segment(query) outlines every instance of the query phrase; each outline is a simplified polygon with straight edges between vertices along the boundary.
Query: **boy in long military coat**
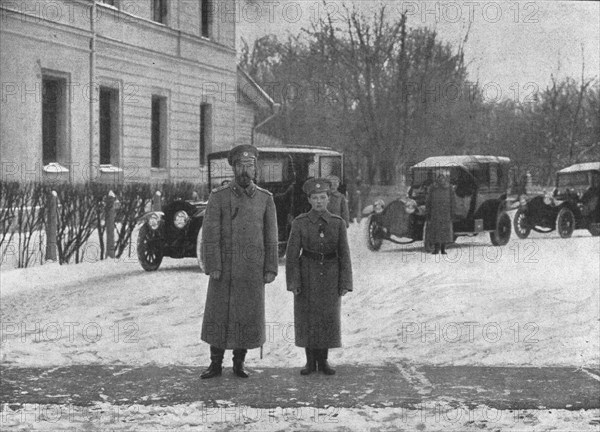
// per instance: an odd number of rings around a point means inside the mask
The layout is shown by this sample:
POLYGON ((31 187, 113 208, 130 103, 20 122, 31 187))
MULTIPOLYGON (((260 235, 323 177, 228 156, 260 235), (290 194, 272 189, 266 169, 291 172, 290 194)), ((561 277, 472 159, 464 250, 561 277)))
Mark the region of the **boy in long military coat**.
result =
POLYGON ((202 340, 210 344, 211 364, 202 374, 201 378, 210 378, 221 375, 223 358, 225 349, 233 349, 233 370, 237 376, 247 378, 248 374, 243 367, 247 350, 262 346, 265 341, 265 323, 264 286, 275 279, 278 269, 278 236, 275 206, 271 193, 254 184, 258 151, 254 146, 244 145, 232 148, 227 161, 234 167, 235 180, 214 190, 209 198, 203 225, 202 243, 205 273, 210 275, 201 335, 202 340))
POLYGON ((303 187, 308 196, 312 209, 307 213, 301 214, 293 221, 286 252, 286 275, 287 289, 295 294, 294 301, 295 345, 306 349, 307 364, 300 374, 307 375, 318 370, 332 376, 335 372, 328 363, 328 348, 341 347, 341 297, 353 290, 351 263, 345 221, 340 217, 327 211, 330 189, 327 179, 308 179, 303 187))

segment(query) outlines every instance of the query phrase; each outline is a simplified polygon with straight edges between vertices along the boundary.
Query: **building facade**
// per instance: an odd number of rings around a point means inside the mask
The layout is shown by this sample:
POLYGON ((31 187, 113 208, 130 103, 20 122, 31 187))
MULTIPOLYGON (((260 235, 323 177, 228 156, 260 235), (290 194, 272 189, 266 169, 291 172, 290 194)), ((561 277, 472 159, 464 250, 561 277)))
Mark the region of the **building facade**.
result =
POLYGON ((1 102, 0 107, 0 159, 3 180, 125 181, 185 181, 201 182, 206 175, 207 153, 231 148, 234 144, 251 141, 253 117, 248 108, 253 106, 268 107, 273 101, 248 85, 241 104, 238 82, 241 73, 236 66, 235 35, 235 0, 97 0, 9 1, 1 0, 0 57, 1 102))

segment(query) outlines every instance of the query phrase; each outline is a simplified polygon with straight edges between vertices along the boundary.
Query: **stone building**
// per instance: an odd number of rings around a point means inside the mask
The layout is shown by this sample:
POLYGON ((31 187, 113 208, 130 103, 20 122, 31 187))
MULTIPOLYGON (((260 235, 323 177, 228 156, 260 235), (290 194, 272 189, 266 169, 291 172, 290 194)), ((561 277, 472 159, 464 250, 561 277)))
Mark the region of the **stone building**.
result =
POLYGON ((238 143, 251 142, 256 113, 273 110, 273 101, 236 66, 235 35, 235 0, 64 0, 60 1, 0 0, 0 55, 1 98, 0 105, 0 159, 2 180, 129 181, 199 181, 206 176, 206 157, 209 152, 227 149, 238 143))

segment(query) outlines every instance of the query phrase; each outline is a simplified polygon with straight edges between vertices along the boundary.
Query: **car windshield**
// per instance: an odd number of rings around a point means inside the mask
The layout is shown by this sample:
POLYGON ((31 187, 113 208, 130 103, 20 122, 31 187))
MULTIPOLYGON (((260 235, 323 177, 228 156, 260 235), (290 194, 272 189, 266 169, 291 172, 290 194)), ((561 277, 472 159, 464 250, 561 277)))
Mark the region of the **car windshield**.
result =
MULTIPOLYGON (((437 167, 433 168, 417 168, 412 170, 412 184, 411 184, 413 188, 419 188, 423 186, 428 186, 432 184, 434 179, 435 173, 442 169, 437 167)), ((450 170, 450 181, 452 184, 456 184, 460 174, 459 173, 460 170, 456 167, 450 168, 443 168, 450 170)))
MULTIPOLYGON (((291 183, 296 179, 302 182, 309 177, 325 177, 329 175, 335 175, 343 179, 341 155, 330 155, 317 157, 314 153, 300 152, 276 152, 262 151, 258 160, 257 181, 259 185, 277 184, 284 185, 291 183)), ((211 189, 222 185, 234 179, 234 173, 232 167, 228 164, 226 156, 210 158, 210 185, 211 189)))
POLYGON ((229 164, 226 157, 219 158, 214 158, 210 159, 210 188, 212 189, 218 187, 227 183, 233 180, 234 176, 233 168, 229 164))
POLYGON ((588 172, 584 171, 585 172, 558 173, 557 186, 559 188, 579 186, 589 186, 589 181, 588 172))
POLYGON ((258 166, 257 180, 259 184, 270 183, 285 183, 293 181, 294 175, 292 161, 291 157, 287 154, 268 154, 260 156, 258 166))

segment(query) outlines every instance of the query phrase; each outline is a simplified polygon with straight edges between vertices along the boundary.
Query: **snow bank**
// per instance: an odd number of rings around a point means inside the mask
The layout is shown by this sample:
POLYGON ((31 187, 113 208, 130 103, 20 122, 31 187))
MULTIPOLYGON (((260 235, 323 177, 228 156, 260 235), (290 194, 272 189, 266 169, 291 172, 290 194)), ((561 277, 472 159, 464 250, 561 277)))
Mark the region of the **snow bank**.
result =
MULTIPOLYGON (((513 239, 506 247, 492 247, 488 237, 461 238, 445 257, 423 254, 420 243, 404 246, 386 243, 380 252, 367 251, 359 225, 349 227, 356 290, 343 299, 343 348, 330 352, 333 363, 377 364, 400 362, 463 365, 507 365, 600 367, 599 328, 600 240, 578 230, 572 239, 560 239, 555 236, 539 236, 524 240, 513 239)), ((106 364, 165 364, 202 365, 208 362, 208 346, 199 339, 208 279, 197 268, 195 259, 165 259, 158 272, 143 272, 135 257, 65 266, 48 265, 2 272, 0 276, 2 303, 2 362, 23 366, 44 366, 97 363, 106 364)), ((293 345, 293 296, 286 291, 284 269, 281 265, 278 279, 266 288, 268 342, 264 346, 264 358, 260 359, 258 350, 251 351, 248 360, 249 367, 299 367, 303 362, 303 351, 293 345)))

